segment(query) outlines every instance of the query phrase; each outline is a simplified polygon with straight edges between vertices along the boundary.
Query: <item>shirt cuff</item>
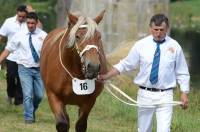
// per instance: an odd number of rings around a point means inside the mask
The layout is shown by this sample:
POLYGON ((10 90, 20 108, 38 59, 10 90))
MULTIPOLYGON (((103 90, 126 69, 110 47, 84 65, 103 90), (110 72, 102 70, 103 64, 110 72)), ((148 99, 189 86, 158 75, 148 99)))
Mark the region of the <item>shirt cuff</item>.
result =
POLYGON ((117 64, 112 67, 116 68, 120 73, 123 71, 123 67, 119 64, 117 64))

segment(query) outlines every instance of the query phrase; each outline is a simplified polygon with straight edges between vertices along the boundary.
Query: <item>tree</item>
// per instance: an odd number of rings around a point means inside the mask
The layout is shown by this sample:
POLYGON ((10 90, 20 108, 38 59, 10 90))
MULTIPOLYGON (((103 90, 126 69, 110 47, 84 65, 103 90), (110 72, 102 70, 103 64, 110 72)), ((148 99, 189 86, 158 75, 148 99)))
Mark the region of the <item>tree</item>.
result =
POLYGON ((57 26, 60 27, 67 25, 66 24, 67 17, 67 13, 70 9, 72 2, 72 0, 58 0, 57 3, 56 7, 57 21, 57 26))

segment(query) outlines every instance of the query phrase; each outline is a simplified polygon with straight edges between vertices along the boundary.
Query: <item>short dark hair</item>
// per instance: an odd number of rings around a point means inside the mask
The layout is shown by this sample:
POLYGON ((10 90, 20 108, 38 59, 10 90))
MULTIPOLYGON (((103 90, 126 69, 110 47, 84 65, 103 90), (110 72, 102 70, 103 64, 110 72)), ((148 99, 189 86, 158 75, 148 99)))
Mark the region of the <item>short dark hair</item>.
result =
POLYGON ((157 26, 161 26, 162 22, 165 22, 168 28, 169 26, 169 22, 167 17, 163 14, 157 14, 153 16, 152 17, 150 21, 149 26, 152 26, 152 22, 153 23, 157 26))
POLYGON ((27 20, 28 18, 31 19, 36 19, 34 20, 38 21, 38 18, 37 13, 33 12, 29 12, 27 15, 27 20))
POLYGON ((16 10, 18 12, 24 12, 28 13, 26 7, 26 5, 19 5, 16 10))

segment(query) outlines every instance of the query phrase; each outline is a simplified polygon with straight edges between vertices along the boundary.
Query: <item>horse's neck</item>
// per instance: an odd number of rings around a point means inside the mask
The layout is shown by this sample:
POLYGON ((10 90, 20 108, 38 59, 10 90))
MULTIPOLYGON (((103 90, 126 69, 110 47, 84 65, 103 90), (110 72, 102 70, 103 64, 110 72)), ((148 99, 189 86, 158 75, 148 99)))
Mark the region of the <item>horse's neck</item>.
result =
POLYGON ((65 67, 72 75, 73 76, 77 77, 78 76, 80 77, 82 75, 81 68, 80 58, 77 53, 75 49, 73 48, 67 48, 65 47, 62 53, 63 63, 65 67))

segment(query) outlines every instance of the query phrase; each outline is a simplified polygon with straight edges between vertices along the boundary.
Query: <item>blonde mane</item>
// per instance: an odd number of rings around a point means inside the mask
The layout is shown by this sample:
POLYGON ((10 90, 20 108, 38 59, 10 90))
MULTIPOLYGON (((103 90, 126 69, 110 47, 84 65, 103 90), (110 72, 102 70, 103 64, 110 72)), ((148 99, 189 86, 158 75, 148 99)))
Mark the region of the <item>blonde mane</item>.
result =
POLYGON ((75 37, 75 35, 78 30, 79 29, 81 25, 85 25, 86 23, 86 27, 84 27, 88 29, 84 37, 83 41, 91 37, 93 37, 93 36, 95 32, 96 29, 97 31, 97 25, 95 21, 88 17, 85 17, 81 16, 79 17, 77 22, 71 30, 69 36, 70 34, 69 39, 69 44, 68 42, 67 47, 69 47, 69 48, 73 46, 74 46, 75 42, 76 35, 75 37))

